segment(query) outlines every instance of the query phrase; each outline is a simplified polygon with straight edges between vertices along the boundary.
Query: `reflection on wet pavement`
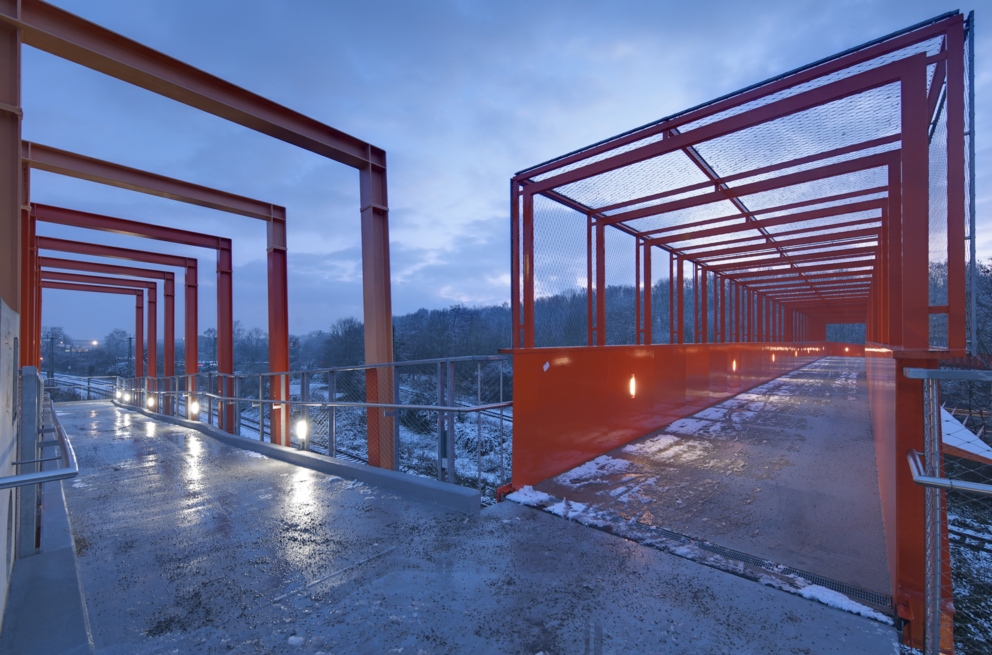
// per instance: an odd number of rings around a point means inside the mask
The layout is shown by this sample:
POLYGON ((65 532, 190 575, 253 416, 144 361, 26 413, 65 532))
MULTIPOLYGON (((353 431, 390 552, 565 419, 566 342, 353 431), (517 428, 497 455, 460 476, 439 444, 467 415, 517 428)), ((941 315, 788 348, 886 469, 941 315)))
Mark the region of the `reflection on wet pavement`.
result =
MULTIPOLYGON (((498 504, 471 518, 361 483, 316 472, 222 444, 195 431, 160 423, 105 403, 66 406, 58 412, 77 449, 81 473, 65 490, 96 653, 396 653, 435 654, 684 652, 729 653, 787 651, 818 653, 891 652, 894 634, 890 628, 511 503, 498 504)), ((631 498, 644 491, 630 484, 631 498)))

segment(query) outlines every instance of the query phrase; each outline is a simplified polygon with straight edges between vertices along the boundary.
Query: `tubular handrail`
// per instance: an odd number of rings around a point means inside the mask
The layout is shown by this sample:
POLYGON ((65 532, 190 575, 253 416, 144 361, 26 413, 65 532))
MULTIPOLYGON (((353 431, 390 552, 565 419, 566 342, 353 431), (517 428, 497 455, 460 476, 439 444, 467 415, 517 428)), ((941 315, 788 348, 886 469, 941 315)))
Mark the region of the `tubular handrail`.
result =
POLYGON ((64 429, 58 421, 55 413, 53 401, 49 397, 48 402, 49 414, 54 425, 60 453, 59 458, 63 464, 59 469, 9 476, 0 478, 0 490, 72 478, 78 476, 78 465, 75 453, 64 429))
POLYGON ((914 379, 945 380, 958 380, 987 381, 992 382, 992 371, 972 369, 938 369, 906 368, 903 373, 907 378, 914 379))
POLYGON ((914 482, 922 486, 992 496, 992 485, 928 476, 924 473, 924 467, 920 457, 921 453, 912 449, 907 452, 907 457, 914 482))

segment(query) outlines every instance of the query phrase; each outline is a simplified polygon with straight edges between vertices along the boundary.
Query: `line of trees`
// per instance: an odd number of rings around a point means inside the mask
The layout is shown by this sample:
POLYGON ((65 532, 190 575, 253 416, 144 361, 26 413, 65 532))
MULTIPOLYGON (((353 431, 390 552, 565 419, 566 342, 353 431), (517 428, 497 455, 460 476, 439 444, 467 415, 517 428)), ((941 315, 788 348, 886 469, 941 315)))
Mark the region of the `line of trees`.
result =
MULTIPOLYGON (((511 344, 511 310, 507 303, 476 308, 458 305, 443 309, 424 309, 394 317, 394 356, 400 361, 494 354, 511 344)), ((115 329, 96 345, 73 339, 60 327, 44 327, 43 332, 43 370, 84 375, 130 375, 133 356, 131 338, 125 330, 115 329)), ((298 370, 357 365, 364 363, 364 328, 360 319, 342 318, 328 329, 290 337, 291 369, 298 370)), ((583 290, 577 289, 535 299, 535 341, 538 346, 578 346, 587 344, 587 296, 583 290)), ((605 290, 606 336, 607 344, 630 344, 635 342, 635 289, 631 286, 610 286, 605 290)), ((268 371, 268 338, 265 330, 244 327, 238 320, 233 327, 235 370, 246 375, 268 371)), ((992 260, 978 263, 976 281, 977 351, 992 354, 992 260)), ((652 287, 652 330, 654 343, 669 342, 669 280, 661 280, 652 287)), ((866 341, 864 324, 827 325, 828 340, 858 343, 866 341)), ((216 360, 216 329, 210 328, 200 335, 198 355, 202 370, 212 370, 216 360)), ((946 266, 931 266, 931 304, 946 304, 946 266)), ((685 280, 686 340, 694 341, 693 304, 695 296, 692 279, 685 280)), ((946 342, 946 316, 931 316, 933 343, 941 345, 946 342)), ((176 371, 183 374, 183 341, 176 343, 176 371)), ((158 347, 158 371, 163 371, 162 344, 158 347)), ((713 285, 708 287, 710 313, 713 306, 713 285)), ((711 313, 709 332, 712 339, 713 322, 711 313)))

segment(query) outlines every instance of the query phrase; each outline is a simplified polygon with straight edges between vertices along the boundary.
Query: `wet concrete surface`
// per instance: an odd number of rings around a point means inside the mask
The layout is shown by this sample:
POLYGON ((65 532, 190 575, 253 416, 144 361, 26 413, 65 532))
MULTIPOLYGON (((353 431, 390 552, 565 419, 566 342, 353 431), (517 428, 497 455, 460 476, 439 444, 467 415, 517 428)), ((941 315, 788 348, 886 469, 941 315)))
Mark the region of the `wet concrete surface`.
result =
POLYGON ((890 588, 863 358, 833 358, 823 359, 668 426, 657 432, 534 487, 542 492, 587 506, 584 512, 666 529, 861 588, 888 594, 890 588))
POLYGON ((159 423, 108 404, 60 407, 59 416, 77 450, 81 474, 65 491, 93 638, 98 653, 474 653, 568 654, 637 653, 893 653, 896 636, 894 629, 513 503, 501 503, 472 517, 225 445, 192 430, 159 423))

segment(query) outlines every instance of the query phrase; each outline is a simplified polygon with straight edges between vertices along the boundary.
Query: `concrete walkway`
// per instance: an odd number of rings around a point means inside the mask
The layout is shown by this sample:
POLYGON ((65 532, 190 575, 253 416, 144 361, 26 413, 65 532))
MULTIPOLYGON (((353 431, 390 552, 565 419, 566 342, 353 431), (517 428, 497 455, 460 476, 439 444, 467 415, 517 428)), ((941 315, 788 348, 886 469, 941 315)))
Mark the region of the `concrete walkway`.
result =
POLYGON ((583 504, 587 515, 610 516, 615 523, 631 522, 669 530, 856 587, 888 595, 890 588, 863 358, 826 358, 744 393, 536 486, 553 497, 583 504))
POLYGON ((894 653, 897 634, 892 628, 513 503, 501 503, 472 517, 230 447, 189 429, 159 423, 108 404, 68 406, 58 414, 76 447, 82 472, 65 490, 93 638, 98 653, 446 653, 550 655, 581 653, 894 653))

